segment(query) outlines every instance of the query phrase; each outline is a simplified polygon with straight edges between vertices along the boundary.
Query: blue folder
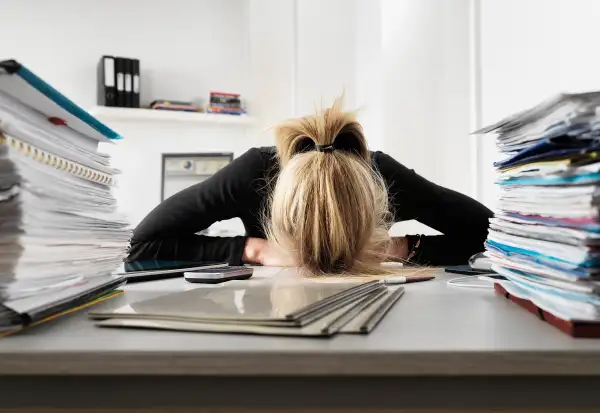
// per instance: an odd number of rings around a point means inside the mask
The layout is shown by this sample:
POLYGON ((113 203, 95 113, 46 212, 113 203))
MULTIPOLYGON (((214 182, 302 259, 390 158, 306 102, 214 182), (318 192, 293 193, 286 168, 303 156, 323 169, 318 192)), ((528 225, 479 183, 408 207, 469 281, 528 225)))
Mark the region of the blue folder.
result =
POLYGON ((51 86, 24 66, 15 60, 0 61, 0 91, 5 93, 43 114, 49 118, 53 118, 65 123, 70 128, 98 141, 111 141, 122 138, 119 134, 105 125, 51 86))
POLYGON ((579 139, 567 136, 562 136, 544 140, 528 148, 522 150, 510 158, 494 164, 495 168, 503 169, 542 160, 563 159, 572 156, 579 155, 583 155, 590 152, 600 150, 600 141, 597 139, 579 139))
POLYGON ((522 248, 514 247, 503 244, 490 240, 486 240, 485 245, 486 249, 492 250, 507 257, 513 256, 558 270, 564 271, 574 276, 585 278, 590 277, 591 272, 597 269, 600 264, 600 261, 598 257, 589 256, 584 262, 571 262, 563 260, 559 258, 545 255, 538 252, 522 248))
POLYGON ((529 177, 525 176, 521 177, 516 177, 497 181, 496 183, 501 186, 520 185, 566 185, 568 184, 573 185, 577 184, 578 185, 591 184, 600 182, 600 172, 594 172, 580 175, 568 176, 542 177, 544 178, 536 177, 529 177))

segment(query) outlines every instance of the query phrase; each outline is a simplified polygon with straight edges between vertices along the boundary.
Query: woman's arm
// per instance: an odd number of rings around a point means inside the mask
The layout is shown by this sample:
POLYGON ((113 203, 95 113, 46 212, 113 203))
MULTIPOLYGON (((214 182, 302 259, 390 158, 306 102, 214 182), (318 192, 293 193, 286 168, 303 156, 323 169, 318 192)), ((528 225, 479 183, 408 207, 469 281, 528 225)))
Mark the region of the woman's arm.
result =
POLYGON ((205 181, 190 187, 174 195, 161 203, 138 225, 133 234, 128 258, 130 261, 154 259, 167 260, 222 261, 235 265, 241 264, 246 240, 246 236, 230 237, 209 237, 195 234, 216 222, 237 217, 252 210, 260 207, 261 199, 254 189, 264 176, 265 164, 259 149, 251 149, 205 181))
POLYGON ((489 221, 493 214, 490 210, 480 203, 460 193, 434 184, 399 163, 388 155, 378 152, 375 155, 375 162, 387 184, 390 198, 396 221, 414 219, 442 233, 440 236, 418 236, 410 235, 406 237, 409 261, 426 265, 447 265, 464 264, 472 254, 482 251, 484 242, 487 236, 489 221))

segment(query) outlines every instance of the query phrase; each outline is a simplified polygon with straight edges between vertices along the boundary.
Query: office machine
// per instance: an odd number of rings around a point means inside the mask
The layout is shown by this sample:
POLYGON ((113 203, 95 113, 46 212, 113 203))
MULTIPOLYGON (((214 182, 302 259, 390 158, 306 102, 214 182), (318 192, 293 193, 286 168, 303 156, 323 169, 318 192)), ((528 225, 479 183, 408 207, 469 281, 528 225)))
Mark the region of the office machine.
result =
POLYGON ((230 163, 233 159, 233 153, 180 153, 178 154, 163 154, 162 159, 161 201, 188 187, 205 180, 230 163))
MULTIPOLYGON (((162 155, 161 201, 166 199, 182 190, 206 180, 218 171, 233 161, 233 153, 166 153, 162 155)), ((242 235, 246 232, 240 219, 236 218, 229 220, 221 221, 214 224, 209 228, 200 232, 201 234, 215 236, 227 236, 242 235)))

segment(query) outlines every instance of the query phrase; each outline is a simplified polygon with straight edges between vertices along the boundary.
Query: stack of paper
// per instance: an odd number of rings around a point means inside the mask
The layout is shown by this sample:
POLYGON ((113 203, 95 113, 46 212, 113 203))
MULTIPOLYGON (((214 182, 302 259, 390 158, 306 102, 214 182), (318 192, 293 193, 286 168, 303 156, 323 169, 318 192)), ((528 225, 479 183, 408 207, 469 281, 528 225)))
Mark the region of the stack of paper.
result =
POLYGON ((498 148, 507 157, 495 164, 499 174, 498 184, 501 190, 495 216, 491 221, 486 250, 492 261, 494 270, 510 281, 499 281, 505 289, 514 296, 531 301, 539 307, 565 320, 600 321, 600 114, 600 92, 580 94, 560 95, 531 109, 512 116, 478 132, 496 134, 498 148))
POLYGON ((130 234, 127 223, 117 212, 112 190, 117 171, 110 167, 108 156, 97 152, 98 141, 110 141, 104 129, 89 120, 90 116, 15 61, 0 62, 0 304, 0 329, 9 329, 67 309, 106 292, 122 282, 111 275, 123 259, 130 234))
POLYGON ((104 327, 125 327, 203 332, 236 333, 299 336, 331 336, 337 333, 368 333, 374 328, 403 293, 403 287, 388 288, 380 281, 327 283, 306 280, 262 281, 234 281, 213 287, 199 288, 172 294, 132 304, 110 311, 92 312, 89 316, 98 320, 98 325, 104 327))

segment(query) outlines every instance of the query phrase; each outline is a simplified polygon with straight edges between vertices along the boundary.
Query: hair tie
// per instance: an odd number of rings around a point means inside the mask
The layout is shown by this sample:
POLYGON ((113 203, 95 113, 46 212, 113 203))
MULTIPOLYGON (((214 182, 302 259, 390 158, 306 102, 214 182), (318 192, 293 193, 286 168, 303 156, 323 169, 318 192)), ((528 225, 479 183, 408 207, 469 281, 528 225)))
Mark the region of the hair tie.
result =
POLYGON ((316 150, 323 153, 332 152, 336 149, 335 148, 333 144, 329 144, 325 145, 316 145, 316 150))

